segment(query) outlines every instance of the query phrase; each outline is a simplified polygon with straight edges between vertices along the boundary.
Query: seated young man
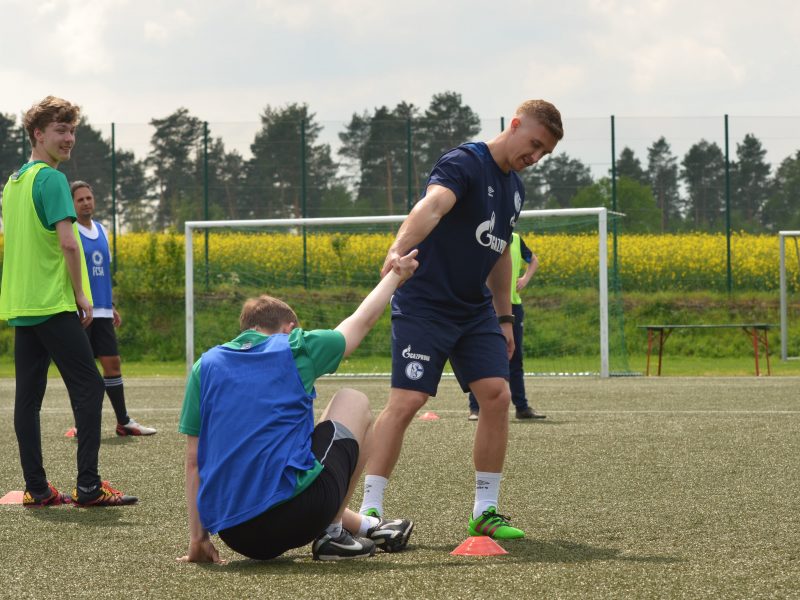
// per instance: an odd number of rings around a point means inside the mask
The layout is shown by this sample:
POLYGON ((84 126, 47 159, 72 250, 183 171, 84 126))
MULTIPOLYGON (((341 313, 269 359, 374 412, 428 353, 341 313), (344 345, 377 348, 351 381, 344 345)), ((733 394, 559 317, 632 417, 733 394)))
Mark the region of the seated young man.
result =
POLYGON ((414 525, 408 520, 386 520, 358 514, 346 508, 365 462, 372 419, 367 396, 353 389, 342 389, 334 395, 314 428, 315 379, 336 370, 341 360, 355 350, 383 312, 396 288, 413 274, 417 266, 416 249, 398 261, 394 269, 384 277, 350 317, 331 330, 305 331, 298 327, 298 317, 286 303, 266 295, 246 301, 240 317, 241 334, 232 341, 208 350, 195 364, 188 379, 178 431, 187 435, 186 464, 186 492, 190 534, 189 553, 178 560, 189 562, 222 562, 208 534, 217 534, 233 550, 252 559, 266 560, 313 541, 312 556, 319 561, 373 556, 376 546, 390 552, 405 548, 414 525))

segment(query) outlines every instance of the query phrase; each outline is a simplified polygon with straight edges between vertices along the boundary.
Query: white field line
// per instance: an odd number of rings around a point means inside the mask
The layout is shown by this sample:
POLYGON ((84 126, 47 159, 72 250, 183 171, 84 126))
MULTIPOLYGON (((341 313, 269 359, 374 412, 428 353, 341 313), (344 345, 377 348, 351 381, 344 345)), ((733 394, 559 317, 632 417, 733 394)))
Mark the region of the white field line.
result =
MULTIPOLYGON (((729 410, 707 409, 676 410, 636 409, 596 409, 592 410, 582 409, 558 409, 554 410, 548 409, 546 414, 651 414, 655 415, 706 414, 755 415, 800 415, 800 410, 729 410)), ((181 407, 144 407, 136 405, 134 409, 136 413, 148 412, 157 413, 180 413, 181 407)), ((434 405, 426 404, 419 412, 433 412, 437 414, 468 414, 468 409, 436 409, 434 405)), ((41 408, 41 414, 72 414, 72 410, 68 408, 41 408)), ((7 413, 13 412, 13 406, 0 406, 0 412, 7 413)), ((323 407, 317 407, 314 411, 321 414, 323 407)))

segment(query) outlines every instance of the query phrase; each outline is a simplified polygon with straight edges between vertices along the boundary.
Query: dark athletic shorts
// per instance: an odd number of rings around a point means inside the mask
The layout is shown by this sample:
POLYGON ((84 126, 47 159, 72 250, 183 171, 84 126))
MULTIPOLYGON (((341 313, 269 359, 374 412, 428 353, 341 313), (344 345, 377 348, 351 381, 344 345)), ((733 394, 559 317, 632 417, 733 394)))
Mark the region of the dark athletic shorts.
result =
POLYGON ((480 379, 494 377, 509 378, 509 364, 505 338, 493 312, 485 318, 464 323, 441 320, 433 320, 399 314, 392 315, 392 387, 424 392, 435 397, 445 362, 449 359, 455 375, 464 391, 469 391, 469 384, 480 379))
POLYGON ((95 318, 85 330, 90 342, 93 352, 94 357, 105 356, 118 356, 119 354, 116 335, 113 324, 113 318, 95 318))
POLYGON ((273 558, 292 548, 303 546, 315 540, 330 524, 344 501, 354 471, 358 461, 359 447, 351 432, 342 423, 326 420, 316 426, 312 435, 312 452, 324 468, 311 485, 298 495, 245 522, 219 532, 220 537, 231 549, 252 559, 264 560, 273 558))

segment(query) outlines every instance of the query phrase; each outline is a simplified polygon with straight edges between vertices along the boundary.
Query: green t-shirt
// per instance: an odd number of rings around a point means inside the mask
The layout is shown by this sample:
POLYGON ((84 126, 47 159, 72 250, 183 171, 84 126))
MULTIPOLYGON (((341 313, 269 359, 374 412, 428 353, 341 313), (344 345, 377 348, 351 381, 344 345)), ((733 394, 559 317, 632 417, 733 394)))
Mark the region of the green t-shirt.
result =
MULTIPOLYGON (((54 168, 45 168, 37 173, 33 185, 33 198, 35 211, 40 221, 45 228, 51 231, 55 231, 55 224, 62 220, 68 219, 72 222, 76 221, 76 214, 67 179, 63 173, 54 168)), ((39 324, 49 319, 52 315, 46 316, 33 316, 17 317, 9 320, 9 326, 31 326, 39 324)), ((22 166, 19 170, 20 176, 34 165, 44 161, 32 161, 22 166)))
MULTIPOLYGON (((316 379, 325 374, 335 372, 343 356, 345 348, 345 338, 340 332, 332 330, 317 330, 305 331, 297 327, 290 333, 288 342, 293 354, 294 360, 306 391, 309 395, 313 390, 316 379)), ((178 431, 186 435, 199 436, 200 430, 200 388, 201 358, 196 361, 188 378, 179 424, 178 431)), ((248 348, 265 341, 269 336, 253 330, 248 330, 243 332, 233 340, 223 345, 229 348, 240 349, 246 344, 248 348)))

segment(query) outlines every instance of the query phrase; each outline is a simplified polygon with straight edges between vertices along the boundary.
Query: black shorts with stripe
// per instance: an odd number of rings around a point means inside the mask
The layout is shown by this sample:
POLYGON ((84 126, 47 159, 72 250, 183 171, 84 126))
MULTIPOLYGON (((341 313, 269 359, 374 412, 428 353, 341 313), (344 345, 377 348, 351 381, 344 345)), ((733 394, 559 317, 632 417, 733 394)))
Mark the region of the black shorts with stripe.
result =
POLYGON ((298 495, 245 522, 219 532, 220 539, 233 550, 250 558, 264 560, 276 557, 290 549, 306 545, 318 537, 332 521, 344 501, 351 480, 358 461, 359 447, 351 432, 342 423, 326 420, 316 426, 312 435, 312 452, 324 468, 311 485, 298 495))

